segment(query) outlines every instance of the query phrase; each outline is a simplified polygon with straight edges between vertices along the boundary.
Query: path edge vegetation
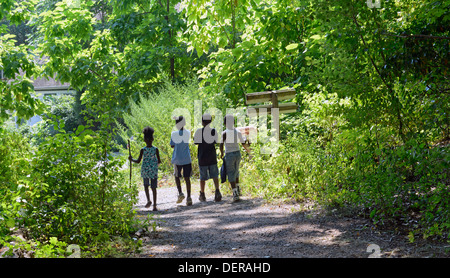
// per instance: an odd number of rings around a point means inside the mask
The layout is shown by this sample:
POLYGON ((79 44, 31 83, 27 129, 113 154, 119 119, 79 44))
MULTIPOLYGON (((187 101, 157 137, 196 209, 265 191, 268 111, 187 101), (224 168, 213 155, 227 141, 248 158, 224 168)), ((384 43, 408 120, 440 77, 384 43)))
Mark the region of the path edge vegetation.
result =
MULTIPOLYGON (((282 198, 297 202, 312 202, 324 207, 350 209, 382 226, 405 224, 410 241, 420 238, 448 241, 450 228, 450 118, 448 73, 450 26, 449 1, 381 1, 381 8, 368 7, 365 1, 296 1, 236 0, 211 2, 206 0, 154 2, 136 0, 114 1, 68 1, 4 0, 0 12, 0 66, 3 76, 0 82, 0 247, 14 250, 11 241, 34 257, 65 257, 70 255, 69 244, 78 244, 85 257, 119 256, 118 250, 138 249, 140 243, 132 238, 133 232, 143 225, 134 217, 133 206, 138 190, 127 181, 126 157, 114 153, 127 153, 124 142, 133 135, 138 136, 144 124, 156 126, 155 140, 163 149, 166 134, 172 124, 169 118, 173 108, 186 108, 194 119, 194 101, 202 100, 203 108, 243 107, 245 93, 292 87, 296 89, 299 112, 281 116, 281 140, 277 154, 265 156, 259 152, 264 142, 252 145, 254 155, 251 161, 244 157, 242 167, 243 185, 251 194, 269 199, 282 198), (39 77, 70 83, 77 91, 72 105, 64 106, 57 97, 50 105, 36 95, 32 80, 39 77), (41 114, 45 120, 35 127, 11 123, 11 115, 20 122, 41 114), (28 26, 28 40, 19 42, 19 26, 28 26)), ((168 163, 162 165, 162 172, 170 172, 168 163)), ((169 150, 161 155, 168 161, 169 150)), ((140 179, 135 175, 133 184, 140 179)), ((193 146, 194 166, 196 154, 193 146)))

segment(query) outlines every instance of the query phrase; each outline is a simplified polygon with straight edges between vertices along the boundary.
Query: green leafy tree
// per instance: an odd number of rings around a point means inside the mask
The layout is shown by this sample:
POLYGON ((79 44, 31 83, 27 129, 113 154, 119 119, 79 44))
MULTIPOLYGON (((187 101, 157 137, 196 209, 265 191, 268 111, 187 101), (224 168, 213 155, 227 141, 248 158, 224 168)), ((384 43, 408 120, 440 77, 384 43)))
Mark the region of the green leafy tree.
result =
MULTIPOLYGON (((448 103, 445 91, 449 84, 442 77, 444 63, 448 58, 448 44, 443 41, 445 36, 431 36, 423 34, 416 28, 411 29, 415 24, 411 22, 420 18, 415 10, 418 6, 422 8, 429 7, 420 1, 409 1, 407 5, 393 1, 386 2, 381 9, 371 9, 362 1, 342 1, 331 3, 319 1, 311 13, 321 24, 314 35, 310 36, 307 45, 306 58, 309 62, 310 67, 305 69, 308 82, 305 89, 311 91, 319 83, 328 92, 336 92, 340 98, 350 100, 353 104, 345 114, 354 126, 370 127, 374 125, 385 127, 396 135, 399 140, 404 143, 420 134, 422 130, 431 130, 430 126, 426 127, 418 122, 416 117, 429 120, 429 107, 439 99, 438 103, 448 103), (408 40, 414 38, 432 42, 423 42, 412 45, 408 40), (428 69, 437 67, 433 73, 428 69), (430 88, 434 96, 430 98, 430 88)), ((422 26, 433 29, 439 34, 446 34, 448 30, 422 22, 422 26)), ((448 20, 448 16, 436 12, 435 16, 441 20, 448 20)), ((441 118, 440 124, 442 129, 448 119, 441 118)), ((429 17, 430 22, 436 20, 429 17)))
POLYGON ((199 53, 208 53, 209 63, 198 71, 200 77, 213 93, 222 92, 235 103, 243 103, 244 94, 250 92, 279 89, 288 86, 297 86, 300 69, 304 62, 301 54, 304 50, 303 45, 309 20, 304 12, 303 2, 298 1, 231 1, 219 1, 214 3, 207 1, 185 1, 186 16, 188 19, 189 49, 194 49, 199 53))
POLYGON ((160 85, 161 71, 166 72, 173 82, 182 80, 189 75, 191 59, 187 54, 186 45, 181 36, 186 24, 181 13, 179 1, 150 1, 129 0, 125 1, 113 1, 111 4, 113 8, 113 13, 109 20, 110 29, 118 44, 119 49, 124 52, 124 69, 121 73, 120 85, 124 87, 133 88, 136 98, 140 92, 151 91, 160 85))
MULTIPOLYGON (((17 116, 18 119, 29 119, 36 113, 42 112, 44 107, 35 94, 33 85, 31 80, 36 74, 38 70, 33 52, 33 47, 22 44, 18 44, 15 35, 9 34, 8 25, 0 24, 0 71, 1 75, 0 84, 0 124, 12 116, 17 116)), ((13 25, 18 25, 28 20, 34 8, 35 1, 2 1, 2 8, 0 11, 0 17, 8 21, 13 25)))

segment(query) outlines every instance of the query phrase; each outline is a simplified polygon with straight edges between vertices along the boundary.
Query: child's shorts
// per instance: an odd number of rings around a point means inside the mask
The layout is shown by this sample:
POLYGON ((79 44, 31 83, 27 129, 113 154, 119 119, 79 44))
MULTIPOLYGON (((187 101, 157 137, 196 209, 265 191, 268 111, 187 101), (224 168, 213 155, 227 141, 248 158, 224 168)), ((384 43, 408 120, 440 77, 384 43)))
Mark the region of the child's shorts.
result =
POLYGON ((156 189, 157 187, 157 178, 150 179, 148 178, 143 178, 145 188, 146 187, 151 186, 152 189, 156 189), (150 181, 151 179, 151 183, 150 185, 150 181))
POLYGON ((239 166, 241 158, 241 156, 240 151, 238 151, 234 152, 226 153, 225 156, 226 169, 229 183, 230 182, 234 182, 237 180, 235 179, 239 177, 239 166))
POLYGON ((190 163, 191 164, 179 165, 175 165, 174 163, 174 176, 177 177, 190 177, 192 172, 192 164, 190 163), (183 174, 180 173, 183 172, 183 174))
POLYGON ((214 165, 203 166, 199 166, 200 172, 200 180, 205 181, 211 178, 214 179, 214 178, 218 178, 219 173, 218 169, 217 164, 212 164, 214 165))

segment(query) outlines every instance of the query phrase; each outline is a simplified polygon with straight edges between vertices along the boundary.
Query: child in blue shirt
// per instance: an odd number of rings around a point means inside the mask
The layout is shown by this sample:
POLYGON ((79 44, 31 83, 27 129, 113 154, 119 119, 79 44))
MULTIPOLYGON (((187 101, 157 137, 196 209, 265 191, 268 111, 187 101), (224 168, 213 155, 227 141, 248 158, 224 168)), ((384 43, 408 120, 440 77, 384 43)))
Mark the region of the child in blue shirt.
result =
POLYGON ((186 183, 187 196, 186 203, 188 206, 192 205, 191 192, 191 186, 190 177, 192 173, 192 167, 189 147, 189 143, 191 135, 190 131, 184 128, 185 124, 185 120, 183 116, 175 117, 176 123, 176 127, 178 130, 171 133, 171 137, 170 144, 173 149, 173 153, 171 162, 174 166, 174 173, 176 185, 179 193, 177 203, 181 203, 184 198, 185 198, 181 187, 180 177, 183 177, 186 183))
POLYGON ((152 146, 154 130, 153 128, 149 127, 145 127, 143 131, 144 135, 144 140, 147 146, 141 149, 139 157, 137 160, 134 160, 130 154, 129 160, 135 163, 140 163, 143 158, 143 161, 141 171, 141 176, 143 179, 145 192, 147 200, 147 205, 146 203, 145 208, 149 208, 152 203, 150 200, 149 191, 148 187, 150 186, 152 190, 153 196, 153 211, 157 211, 156 203, 157 197, 157 191, 156 193, 157 186, 158 166, 161 162, 158 148, 152 146))

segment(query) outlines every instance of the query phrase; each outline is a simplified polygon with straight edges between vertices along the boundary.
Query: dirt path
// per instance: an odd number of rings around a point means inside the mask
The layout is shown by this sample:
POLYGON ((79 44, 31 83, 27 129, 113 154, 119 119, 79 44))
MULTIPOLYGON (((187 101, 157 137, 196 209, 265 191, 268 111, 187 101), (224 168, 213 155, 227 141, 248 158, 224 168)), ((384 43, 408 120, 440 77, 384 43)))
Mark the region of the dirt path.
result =
POLYGON ((145 219, 151 216, 157 227, 149 227, 149 232, 138 232, 137 236, 142 240, 144 245, 141 253, 134 256, 139 257, 174 258, 279 258, 295 257, 346 258, 356 257, 365 258, 370 256, 391 257, 449 257, 450 244, 420 242, 410 243, 405 235, 387 231, 378 231, 368 219, 343 217, 321 214, 316 212, 302 210, 298 204, 269 204, 260 199, 245 197, 239 202, 233 204, 230 196, 225 196, 221 202, 214 202, 212 192, 206 191, 207 203, 198 201, 199 184, 193 184, 193 206, 186 206, 184 201, 180 204, 176 204, 177 191, 175 187, 166 187, 158 188, 158 213, 144 207, 146 201, 144 192, 140 192, 140 199, 137 205, 139 219, 145 219))

